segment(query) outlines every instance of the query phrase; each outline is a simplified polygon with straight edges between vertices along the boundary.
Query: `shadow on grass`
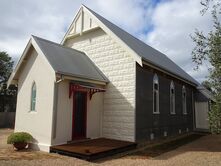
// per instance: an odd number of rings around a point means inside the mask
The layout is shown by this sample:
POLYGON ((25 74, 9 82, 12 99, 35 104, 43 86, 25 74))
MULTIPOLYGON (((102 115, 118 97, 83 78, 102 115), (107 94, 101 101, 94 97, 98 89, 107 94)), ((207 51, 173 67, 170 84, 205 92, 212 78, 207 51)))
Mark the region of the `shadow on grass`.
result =
POLYGON ((140 150, 137 151, 128 155, 127 156, 127 157, 132 158, 151 158, 156 157, 164 153, 177 149, 179 147, 189 143, 196 140, 200 138, 205 135, 199 134, 193 134, 188 136, 174 140, 173 140, 169 142, 157 145, 152 147, 148 147, 144 149, 140 150))
POLYGON ((167 141, 169 142, 162 143, 156 144, 158 145, 151 144, 143 145, 146 147, 141 147, 135 150, 130 151, 120 154, 118 154, 100 159, 93 161, 96 163, 102 163, 108 160, 124 158, 122 159, 149 159, 157 157, 165 153, 176 149, 182 146, 198 139, 206 135, 204 134, 192 134, 179 138, 172 139, 167 141))

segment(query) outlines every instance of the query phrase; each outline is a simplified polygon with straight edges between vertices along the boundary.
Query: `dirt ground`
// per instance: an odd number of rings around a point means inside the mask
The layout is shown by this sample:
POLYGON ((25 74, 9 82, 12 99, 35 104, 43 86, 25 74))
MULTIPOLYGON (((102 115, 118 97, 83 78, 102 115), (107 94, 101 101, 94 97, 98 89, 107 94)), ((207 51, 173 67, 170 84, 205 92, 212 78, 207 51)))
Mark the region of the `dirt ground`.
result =
POLYGON ((221 135, 210 135, 204 136, 190 143, 184 145, 165 153, 161 153, 153 156, 148 153, 150 151, 141 150, 135 153, 122 157, 116 157, 98 161, 96 162, 89 162, 78 159, 72 157, 68 157, 56 154, 52 154, 36 151, 26 151, 18 152, 14 151, 11 145, 6 145, 7 136, 13 131, 9 129, 0 129, 0 166, 45 166, 55 166, 66 165, 64 166, 79 165, 81 166, 86 165, 115 165, 119 166, 123 165, 132 166, 145 165, 152 166, 171 166, 175 165, 184 166, 205 166, 216 166, 221 165, 221 135))

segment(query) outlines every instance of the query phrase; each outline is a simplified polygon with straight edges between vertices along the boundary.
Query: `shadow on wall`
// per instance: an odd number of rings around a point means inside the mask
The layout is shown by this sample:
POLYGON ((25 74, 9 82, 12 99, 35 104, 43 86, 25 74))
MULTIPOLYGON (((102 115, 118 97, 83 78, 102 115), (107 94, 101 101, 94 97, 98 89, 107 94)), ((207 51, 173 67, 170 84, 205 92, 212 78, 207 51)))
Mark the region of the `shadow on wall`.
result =
POLYGON ((38 143, 39 143, 37 139, 33 138, 32 143, 29 144, 30 149, 36 150, 39 151, 40 149, 38 145, 38 143))
POLYGON ((103 127, 103 136, 108 138, 112 138, 122 140, 135 141, 135 135, 134 137, 135 131, 135 108, 133 105, 135 101, 135 93, 133 85, 129 86, 125 84, 122 80, 117 83, 118 88, 112 83, 110 82, 107 86, 107 90, 104 94, 104 100, 103 121, 102 123, 103 127))

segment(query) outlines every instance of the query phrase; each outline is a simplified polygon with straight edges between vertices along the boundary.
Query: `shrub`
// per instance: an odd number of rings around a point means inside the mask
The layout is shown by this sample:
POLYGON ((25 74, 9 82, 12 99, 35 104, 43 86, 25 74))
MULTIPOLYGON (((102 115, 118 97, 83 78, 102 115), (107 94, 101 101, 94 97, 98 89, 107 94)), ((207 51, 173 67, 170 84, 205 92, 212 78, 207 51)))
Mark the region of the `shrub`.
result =
POLYGON ((221 104, 217 102, 218 103, 213 104, 212 107, 211 111, 209 111, 209 118, 210 130, 212 134, 221 134, 221 104))
POLYGON ((16 132, 14 133, 13 133, 8 137, 7 142, 8 144, 21 143, 27 143, 31 142, 33 138, 29 133, 25 132, 16 132))

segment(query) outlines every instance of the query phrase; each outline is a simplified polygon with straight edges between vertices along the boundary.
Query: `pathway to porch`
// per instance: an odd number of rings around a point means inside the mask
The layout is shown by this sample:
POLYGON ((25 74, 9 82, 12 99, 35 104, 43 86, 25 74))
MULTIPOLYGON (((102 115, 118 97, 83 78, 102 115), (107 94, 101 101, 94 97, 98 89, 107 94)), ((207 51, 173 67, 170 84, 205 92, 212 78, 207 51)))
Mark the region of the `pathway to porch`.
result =
POLYGON ((87 160, 93 160, 112 155, 118 153, 133 149, 137 148, 136 147, 136 143, 124 141, 115 140, 111 139, 103 138, 99 138, 95 139, 91 139, 80 142, 78 142, 67 144, 60 145, 56 146, 52 146, 50 149, 50 152, 62 154, 79 158, 87 160))

